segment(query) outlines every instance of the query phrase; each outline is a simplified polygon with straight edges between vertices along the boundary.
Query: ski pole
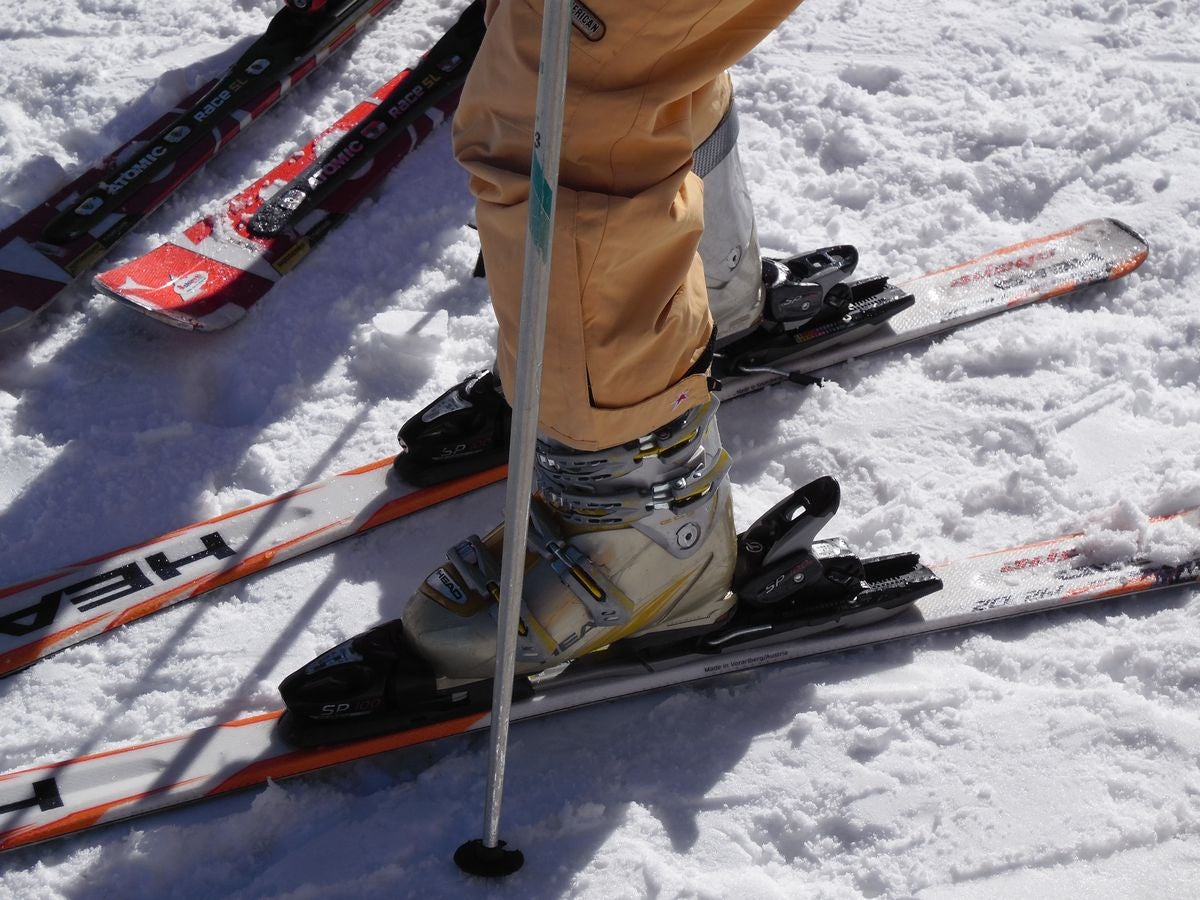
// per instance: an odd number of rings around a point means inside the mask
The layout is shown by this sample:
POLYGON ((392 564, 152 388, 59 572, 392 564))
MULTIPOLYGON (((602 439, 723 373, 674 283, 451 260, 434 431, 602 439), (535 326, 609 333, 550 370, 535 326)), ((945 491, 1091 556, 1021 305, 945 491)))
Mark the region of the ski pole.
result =
POLYGON ((528 227, 524 261, 509 469, 505 507, 505 526, 491 728, 491 748, 484 815, 484 837, 466 842, 455 853, 455 862, 467 873, 498 878, 519 870, 524 860, 520 850, 506 848, 498 835, 515 665, 516 640, 522 597, 526 543, 535 454, 549 292, 552 236, 561 149, 571 19, 568 0, 545 0, 531 165, 528 227))

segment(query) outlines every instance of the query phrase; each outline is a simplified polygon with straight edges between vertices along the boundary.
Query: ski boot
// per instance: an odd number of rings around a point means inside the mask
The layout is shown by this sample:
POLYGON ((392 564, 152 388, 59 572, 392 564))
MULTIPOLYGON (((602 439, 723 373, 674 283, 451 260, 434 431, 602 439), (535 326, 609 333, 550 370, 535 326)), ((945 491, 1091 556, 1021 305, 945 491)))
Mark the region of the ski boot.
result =
MULTIPOLYGON (((715 398, 642 439, 605 451, 581 452, 550 441, 539 440, 536 465, 538 492, 532 505, 516 662, 518 674, 527 676, 609 645, 634 638, 641 644, 674 643, 708 633, 728 621, 737 602, 730 590, 737 555, 728 474, 730 459, 719 443, 715 398)), ((468 708, 490 695, 495 656, 503 525, 481 539, 472 535, 449 551, 447 563, 434 570, 418 588, 398 620, 381 625, 332 649, 287 678, 280 687, 292 716, 314 726, 352 724, 363 716, 407 726, 468 708)), ((344 740, 346 729, 328 730, 344 740)))
MULTIPOLYGON (((770 366, 786 365, 787 359, 848 336, 856 337, 914 303, 912 296, 891 285, 884 276, 846 282, 857 264, 858 254, 853 246, 845 245, 820 249, 785 260, 762 258, 763 315, 751 332, 731 341, 718 337, 712 371, 718 381, 763 371, 782 373, 795 383, 813 383, 813 378, 786 373, 770 366)), ((507 459, 511 412, 494 371, 477 372, 448 390, 401 427, 398 437, 402 449, 395 461, 396 473, 410 485, 429 486, 505 463, 507 459)))
MULTIPOLYGON (((571 498, 553 495, 554 486, 567 484, 557 468, 544 505, 534 513, 529 561, 534 587, 527 585, 518 653, 520 664, 512 695, 518 701, 578 685, 610 683, 613 697, 622 695, 621 679, 701 660, 738 648, 768 651, 819 633, 862 626, 901 614, 921 598, 942 588, 940 580, 912 552, 861 560, 841 538, 817 539, 838 509, 841 489, 830 476, 816 479, 775 506, 737 538, 736 561, 730 566, 727 486, 721 473, 705 484, 704 463, 696 453, 696 495, 675 511, 669 528, 653 513, 629 526, 595 531, 630 508, 627 496, 578 490, 611 472, 611 454, 579 454, 550 447, 572 473, 571 498), (665 588, 655 600, 632 601, 624 587, 644 581, 665 588), (646 540, 646 525, 660 536, 674 532, 676 553, 665 552, 657 539, 646 540), (680 557, 678 550, 708 520, 708 539, 699 532, 690 556, 680 557), (610 540, 638 544, 641 550, 603 546, 610 540), (738 601, 723 588, 730 578, 738 601)), ((313 746, 420 727, 489 709, 491 701, 499 547, 495 533, 482 541, 470 538, 451 552, 451 564, 438 569, 419 590, 403 616, 350 639, 289 676, 280 687, 288 708, 281 725, 284 738, 297 746, 313 746), (476 677, 443 677, 450 672, 476 672, 476 677)), ((661 445, 646 458, 657 468, 672 451, 661 445)))

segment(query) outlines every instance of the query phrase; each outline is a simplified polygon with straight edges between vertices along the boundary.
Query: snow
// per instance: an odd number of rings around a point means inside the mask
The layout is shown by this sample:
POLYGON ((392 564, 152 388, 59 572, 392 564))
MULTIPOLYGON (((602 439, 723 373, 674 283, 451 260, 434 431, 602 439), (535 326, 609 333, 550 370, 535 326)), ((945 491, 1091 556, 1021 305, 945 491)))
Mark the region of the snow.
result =
MULTIPOLYGON (((4 856, 0 897, 697 897, 1152 897, 1192 895, 1200 863, 1200 596, 1185 589, 766 670, 514 727, 502 835, 527 853, 526 869, 502 885, 472 883, 449 862, 454 847, 481 832, 486 739, 453 739, 4 856)), ((812 0, 736 69, 742 145, 765 249, 779 254, 842 241, 861 247, 863 269, 903 278, 1095 216, 1117 216, 1149 239, 1151 259, 1123 282, 991 320, 936 341, 841 366, 822 389, 779 387, 725 406, 720 421, 735 463, 738 522, 745 526, 788 489, 827 472, 843 482, 841 531, 866 554, 916 549, 936 561, 1084 529, 1088 554, 1109 559, 1138 548, 1175 561, 1200 553, 1200 535, 1152 517, 1200 502, 1200 147, 1200 6, 1176 0, 812 0)), ((395 428, 457 378, 491 361, 494 323, 474 262, 469 199, 442 128, 375 197, 238 326, 212 336, 176 332, 94 296, 85 278, 34 325, 0 336, 0 583, 12 583, 393 453, 395 428)), ((0 771, 20 768, 274 708, 280 679, 319 651, 399 610, 409 590, 454 540, 497 519, 503 496, 495 490, 374 533, 68 650, 0 683, 0 771)), ((12 5, 0 34, 0 228, 226 64, 274 11, 274 0, 48 0, 12 5)), ((147 250, 252 179, 426 49, 457 15, 432 0, 408 0, 296 90, 114 250, 112 263, 147 250)))

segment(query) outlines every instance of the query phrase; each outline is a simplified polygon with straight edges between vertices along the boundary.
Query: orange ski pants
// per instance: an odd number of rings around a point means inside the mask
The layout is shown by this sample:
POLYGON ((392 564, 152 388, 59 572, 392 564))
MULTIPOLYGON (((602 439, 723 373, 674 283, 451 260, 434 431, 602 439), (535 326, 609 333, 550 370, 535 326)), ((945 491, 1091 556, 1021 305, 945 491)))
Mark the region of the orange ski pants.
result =
MULTIPOLYGON (((727 69, 770 33, 802 0, 591 0, 575 5, 553 249, 540 419, 543 434, 580 450, 612 447, 649 433, 709 398, 705 374, 688 374, 701 358, 713 330, 698 247, 704 224, 701 180, 690 170, 693 150, 715 129, 731 100, 727 69)), ((454 152, 470 176, 489 287, 499 325, 497 360, 502 384, 513 385, 529 195, 529 175, 543 0, 488 0, 488 31, 467 81, 454 124, 454 152)))

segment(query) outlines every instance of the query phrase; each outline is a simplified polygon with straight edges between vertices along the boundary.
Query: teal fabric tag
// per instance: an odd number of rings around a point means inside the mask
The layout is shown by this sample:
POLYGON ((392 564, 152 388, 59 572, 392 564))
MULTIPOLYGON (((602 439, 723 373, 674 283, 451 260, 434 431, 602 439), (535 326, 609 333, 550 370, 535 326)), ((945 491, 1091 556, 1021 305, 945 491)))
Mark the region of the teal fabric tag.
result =
POLYGON ((554 190, 545 177, 540 161, 535 157, 532 164, 530 201, 532 205, 529 226, 529 237, 543 260, 548 260, 549 254, 551 212, 554 201, 554 190))

